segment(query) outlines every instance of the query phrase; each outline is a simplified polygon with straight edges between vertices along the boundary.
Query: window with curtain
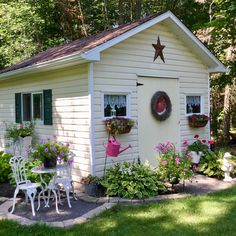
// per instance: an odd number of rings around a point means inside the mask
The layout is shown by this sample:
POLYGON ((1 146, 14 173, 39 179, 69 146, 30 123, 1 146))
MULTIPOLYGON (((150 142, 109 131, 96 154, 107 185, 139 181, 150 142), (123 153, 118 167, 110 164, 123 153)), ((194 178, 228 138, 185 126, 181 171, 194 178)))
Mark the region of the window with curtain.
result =
POLYGON ((202 101, 202 97, 199 95, 192 95, 190 96, 186 96, 186 114, 195 114, 195 113, 197 114, 202 113, 202 106, 201 108, 202 101))
POLYGON ((127 116, 127 95, 121 95, 105 94, 104 97, 104 117, 121 116, 127 116))

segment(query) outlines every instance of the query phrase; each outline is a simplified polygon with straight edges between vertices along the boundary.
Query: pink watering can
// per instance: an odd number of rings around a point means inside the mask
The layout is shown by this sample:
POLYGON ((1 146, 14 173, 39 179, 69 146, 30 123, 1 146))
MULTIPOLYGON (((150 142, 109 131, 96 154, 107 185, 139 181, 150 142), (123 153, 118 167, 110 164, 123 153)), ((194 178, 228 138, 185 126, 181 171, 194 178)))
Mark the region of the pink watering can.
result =
POLYGON ((120 150, 121 144, 114 138, 110 138, 108 141, 106 148, 106 152, 107 156, 117 157, 119 154, 132 147, 131 145, 130 145, 126 147, 122 150, 120 150))

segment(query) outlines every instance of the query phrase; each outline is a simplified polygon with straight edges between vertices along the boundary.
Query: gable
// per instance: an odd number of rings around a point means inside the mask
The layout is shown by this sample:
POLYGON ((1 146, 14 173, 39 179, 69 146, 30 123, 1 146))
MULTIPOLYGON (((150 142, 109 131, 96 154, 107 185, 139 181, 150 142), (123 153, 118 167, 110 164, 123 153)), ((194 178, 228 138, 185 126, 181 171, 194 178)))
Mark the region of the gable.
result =
POLYGON ((65 67, 74 64, 95 61, 99 61, 101 52, 134 35, 157 24, 164 23, 179 37, 185 42, 188 47, 196 53, 199 57, 208 67, 210 72, 226 72, 226 68, 191 32, 172 12, 169 11, 155 17, 148 17, 139 21, 120 26, 120 27, 101 33, 97 35, 88 37, 84 39, 75 41, 61 46, 49 49, 29 59, 15 65, 0 72, 0 79, 5 79, 12 76, 16 76, 20 73, 27 73, 27 71, 35 70, 49 69, 53 66, 65 67))

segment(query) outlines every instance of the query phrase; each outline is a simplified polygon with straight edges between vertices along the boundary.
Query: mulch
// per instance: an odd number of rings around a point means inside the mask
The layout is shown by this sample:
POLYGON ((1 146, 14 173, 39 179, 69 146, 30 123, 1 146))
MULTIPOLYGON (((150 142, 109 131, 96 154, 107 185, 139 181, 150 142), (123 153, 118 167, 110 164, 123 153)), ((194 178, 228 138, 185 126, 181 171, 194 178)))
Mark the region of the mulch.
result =
POLYGON ((4 197, 11 198, 13 197, 15 188, 8 183, 0 183, 0 197, 4 197))

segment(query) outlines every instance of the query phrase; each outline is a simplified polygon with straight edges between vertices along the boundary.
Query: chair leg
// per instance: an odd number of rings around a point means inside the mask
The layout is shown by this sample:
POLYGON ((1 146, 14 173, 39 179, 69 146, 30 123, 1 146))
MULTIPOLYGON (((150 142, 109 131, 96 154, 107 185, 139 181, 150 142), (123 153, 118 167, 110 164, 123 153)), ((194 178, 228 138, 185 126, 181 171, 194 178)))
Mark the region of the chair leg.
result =
POLYGON ((74 185, 72 180, 71 185, 72 191, 74 200, 78 200, 78 198, 77 198, 75 193, 74 190, 74 185))
POLYGON ((32 211, 32 215, 35 216, 34 201, 36 194, 36 189, 28 189, 27 192, 27 194, 30 199, 32 211))
POLYGON ((67 198, 67 202, 70 209, 71 208, 70 197, 69 195, 70 189, 71 186, 67 184, 67 185, 64 186, 64 187, 66 194, 67 198))
POLYGON ((14 192, 13 203, 12 209, 10 213, 13 213, 15 208, 16 198, 17 194, 19 193, 19 189, 17 187, 14 192))
MULTIPOLYGON (((56 212, 59 214, 58 206, 57 195, 55 190, 53 188, 52 191, 54 193, 55 199, 56 208, 56 212)), ((51 190, 50 189, 50 191, 51 191, 51 190)))

